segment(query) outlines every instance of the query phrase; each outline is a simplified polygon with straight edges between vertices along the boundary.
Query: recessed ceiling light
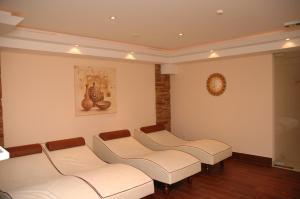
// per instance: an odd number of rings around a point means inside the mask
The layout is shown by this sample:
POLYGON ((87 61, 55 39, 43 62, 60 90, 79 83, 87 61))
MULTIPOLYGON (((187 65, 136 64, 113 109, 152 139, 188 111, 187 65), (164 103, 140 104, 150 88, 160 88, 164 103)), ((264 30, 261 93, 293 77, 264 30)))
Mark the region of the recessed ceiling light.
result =
POLYGON ((181 36, 185 35, 182 33, 177 34, 180 36, 181 36))
POLYGON ((290 41, 290 38, 287 38, 284 40, 289 41, 290 41))
POLYGON ((216 14, 219 15, 221 15, 225 12, 221 9, 217 9, 219 10, 216 10, 216 14))
POLYGON ((114 16, 110 16, 109 20, 110 19, 111 20, 115 20, 117 18, 114 16))
POLYGON ((131 60, 135 60, 136 59, 134 55, 132 53, 128 53, 125 57, 127 59, 131 60))
POLYGON ((82 54, 79 48, 75 47, 71 47, 73 48, 69 49, 68 53, 75 54, 82 54))

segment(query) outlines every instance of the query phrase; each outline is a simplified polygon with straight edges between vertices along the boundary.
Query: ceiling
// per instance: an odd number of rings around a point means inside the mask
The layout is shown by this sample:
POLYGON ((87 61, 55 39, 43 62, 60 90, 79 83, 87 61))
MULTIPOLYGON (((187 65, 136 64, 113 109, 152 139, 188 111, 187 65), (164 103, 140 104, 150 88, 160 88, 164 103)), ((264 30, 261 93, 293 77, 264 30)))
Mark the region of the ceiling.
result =
POLYGON ((24 27, 90 37, 127 43, 162 49, 177 49, 195 45, 220 41, 284 29, 283 23, 294 20, 300 20, 300 0, 184 0, 71 0, 0 0, 0 10, 9 11, 15 15, 24 17, 24 20, 18 25, 24 27), (217 9, 221 9, 225 12, 221 15, 216 14, 217 9), (110 20, 110 16, 115 16, 116 20, 110 20), (183 33, 183 36, 179 36, 178 33, 183 33))

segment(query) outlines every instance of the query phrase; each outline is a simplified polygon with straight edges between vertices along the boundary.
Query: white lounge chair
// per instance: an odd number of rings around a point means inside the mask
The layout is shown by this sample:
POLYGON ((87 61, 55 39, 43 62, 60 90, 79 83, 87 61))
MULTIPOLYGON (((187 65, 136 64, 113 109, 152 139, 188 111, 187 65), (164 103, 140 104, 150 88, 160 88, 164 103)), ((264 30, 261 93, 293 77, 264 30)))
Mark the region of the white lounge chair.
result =
POLYGON ((42 152, 42 148, 40 144, 34 144, 32 145, 28 145, 16 147, 12 147, 7 149, 10 153, 10 159, 2 161, 0 161, 0 183, 1 197, 5 198, 22 199, 78 199, 82 198, 97 199, 101 198, 87 183, 77 177, 61 175, 53 166, 45 154, 42 152))
POLYGON ((65 175, 76 176, 88 182, 104 199, 130 199, 141 198, 154 193, 154 187, 152 179, 136 168, 123 164, 108 164, 99 159, 85 144, 85 139, 80 137, 76 138, 48 142, 43 146, 45 150, 52 162, 59 171, 65 175))
POLYGON ((139 130, 135 130, 134 137, 144 145, 153 150, 165 150, 170 149, 182 151, 190 154, 199 159, 203 164, 213 165, 219 162, 223 164, 223 160, 231 156, 232 156, 232 147, 222 142, 216 140, 208 139, 204 139, 192 141, 182 140, 184 139, 179 138, 165 129, 163 125, 157 124, 159 125, 147 126, 143 127, 139 130))
POLYGON ((201 164, 199 160, 188 154, 178 151, 173 150, 161 151, 153 151, 145 147, 132 137, 130 136, 130 132, 127 130, 120 130, 122 131, 117 131, 102 133, 95 135, 93 139, 94 149, 95 153, 102 159, 107 162, 112 163, 123 163, 131 165, 139 169, 151 177, 153 179, 165 183, 165 188, 167 192, 168 189, 168 185, 172 184, 181 180, 189 177, 201 171, 201 164))

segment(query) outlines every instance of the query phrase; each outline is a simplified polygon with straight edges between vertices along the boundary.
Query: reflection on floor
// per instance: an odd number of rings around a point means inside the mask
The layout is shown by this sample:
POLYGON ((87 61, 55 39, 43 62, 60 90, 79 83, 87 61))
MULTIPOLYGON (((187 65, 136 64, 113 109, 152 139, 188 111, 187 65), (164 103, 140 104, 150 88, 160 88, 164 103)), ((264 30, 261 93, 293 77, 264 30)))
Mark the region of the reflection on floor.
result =
POLYGON ((286 161, 288 160, 281 161, 279 160, 278 162, 278 160, 274 162, 274 167, 283 168, 281 169, 286 169, 294 171, 300 172, 300 162, 295 160, 296 161, 286 161))
POLYGON ((235 198, 244 199, 274 199, 272 198, 281 199, 300 199, 300 173, 283 169, 259 166, 246 163, 231 158, 225 161, 225 167, 223 171, 218 168, 214 168, 209 174, 201 173, 194 176, 192 184, 190 184, 186 181, 180 182, 171 186, 169 194, 163 193, 163 189, 160 184, 156 184, 155 194, 145 198, 148 199, 159 199, 163 198, 174 199, 237 199, 235 198))

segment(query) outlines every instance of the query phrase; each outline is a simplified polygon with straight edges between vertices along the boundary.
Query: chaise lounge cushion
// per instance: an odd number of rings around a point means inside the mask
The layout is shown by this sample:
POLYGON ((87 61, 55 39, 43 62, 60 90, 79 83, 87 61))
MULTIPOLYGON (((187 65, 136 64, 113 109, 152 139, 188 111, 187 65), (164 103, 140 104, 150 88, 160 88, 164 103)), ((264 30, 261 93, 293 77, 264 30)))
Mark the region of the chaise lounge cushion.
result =
POLYGON ((141 144, 131 136, 127 136, 119 137, 115 139, 111 139, 106 141, 102 139, 102 136, 94 136, 94 143, 95 153, 100 157, 106 161, 112 163, 125 163, 133 166, 141 170, 147 174, 154 179, 168 184, 172 184, 178 181, 197 173, 201 170, 200 161, 188 154, 178 151, 171 150, 165 151, 153 151, 147 148, 141 144))
POLYGON ((80 179, 75 177, 61 175, 53 166, 47 157, 42 151, 42 148, 40 144, 36 144, 32 145, 28 145, 9 148, 7 149, 13 154, 11 159, 0 162, 0 189, 8 194, 1 194, 1 197, 11 197, 14 199, 47 199, 51 198, 60 199, 73 199, 81 196, 85 196, 91 199, 99 199, 100 197, 87 183, 80 179))
POLYGON ((61 149, 62 150, 47 151, 48 154, 52 161, 55 165, 58 170, 65 175, 71 175, 76 176, 85 180, 99 192, 103 198, 136 198, 143 197, 150 194, 154 192, 153 182, 150 178, 140 171, 130 166, 121 164, 108 164, 99 159, 85 144, 81 146, 61 149))
POLYGON ((81 180, 75 177, 69 176, 65 176, 53 179, 49 181, 29 186, 21 187, 17 189, 9 191, 9 195, 14 199, 78 199, 83 198, 94 199, 100 199, 101 197, 87 184, 81 180))
POLYGON ((178 150, 188 153, 196 157, 203 163, 212 165, 217 163, 231 156, 232 154, 232 150, 231 146, 219 141, 210 139, 204 139, 191 141, 187 141, 179 138, 169 132, 169 131, 162 129, 163 127, 160 125, 154 125, 152 126, 142 127, 141 130, 135 130, 134 137, 146 146, 154 150, 165 150, 169 149, 178 150), (142 132, 143 129, 147 132, 142 132))
MULTIPOLYGON (((14 147, 13 146, 13 150, 9 148, 7 149, 8 151, 18 151, 25 147, 25 152, 18 152, 18 155, 13 155, 16 157, 0 162, 0 186, 1 190, 8 191, 19 188, 19 187, 28 186, 45 182, 56 178, 61 176, 50 163, 46 155, 41 151, 37 153, 31 154, 33 150, 26 150, 33 146, 20 146, 20 148, 14 147)), ((41 149, 40 144, 39 147, 41 149)))

